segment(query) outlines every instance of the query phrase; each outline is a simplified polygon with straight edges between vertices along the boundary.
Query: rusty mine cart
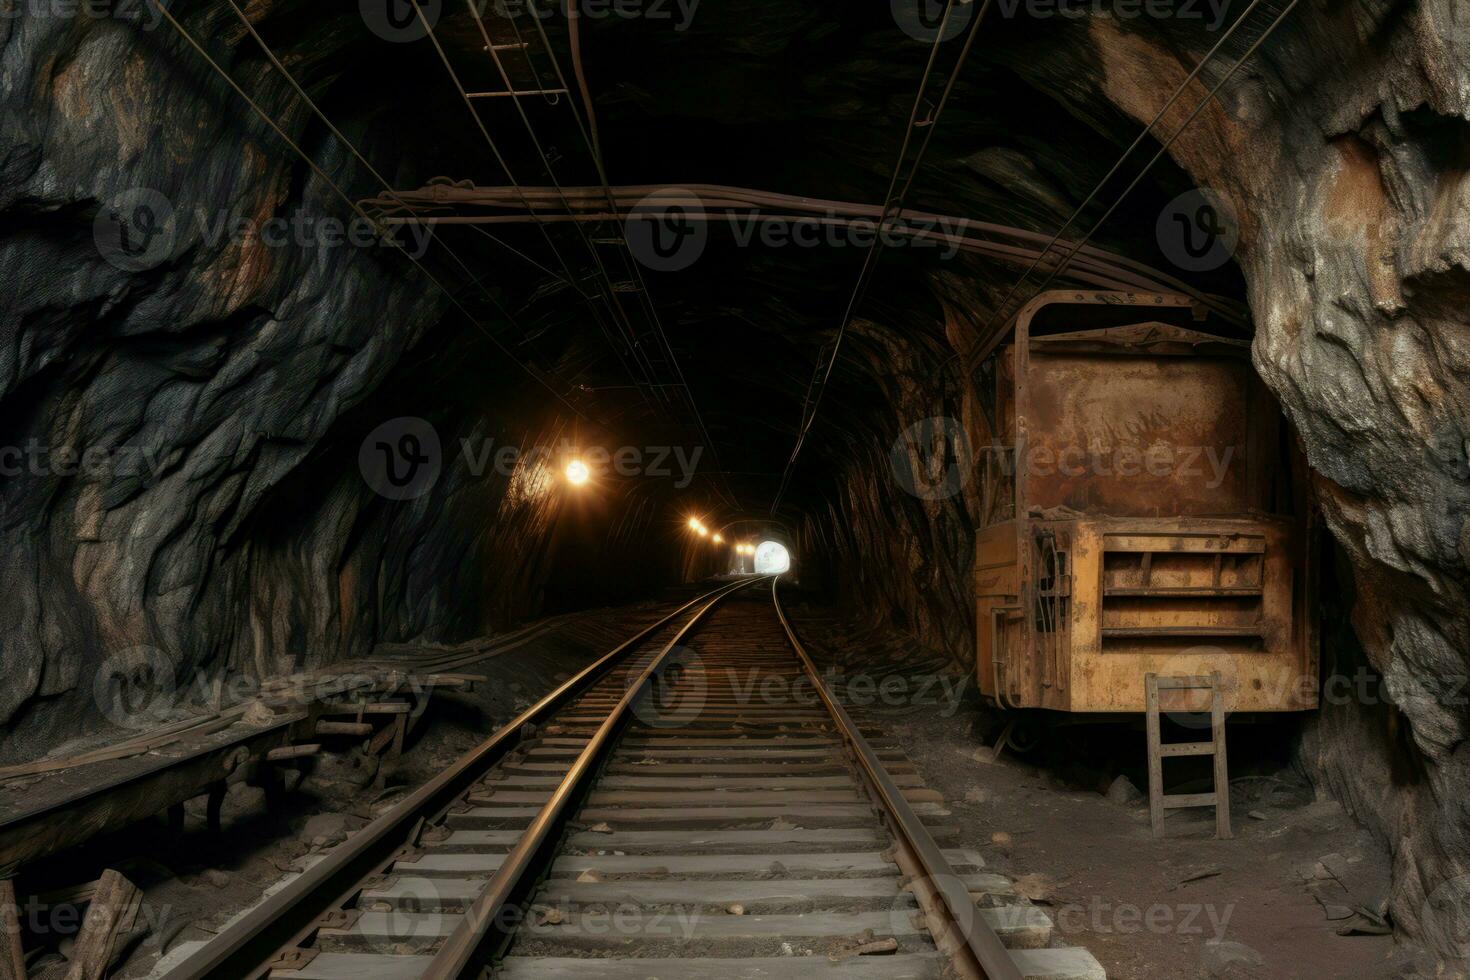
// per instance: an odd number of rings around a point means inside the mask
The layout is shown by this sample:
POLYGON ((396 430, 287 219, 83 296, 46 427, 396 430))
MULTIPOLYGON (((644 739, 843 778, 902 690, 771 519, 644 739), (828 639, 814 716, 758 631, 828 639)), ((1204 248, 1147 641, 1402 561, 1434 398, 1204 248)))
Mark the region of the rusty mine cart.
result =
MULTIPOLYGON (((1299 712, 1317 707, 1316 567, 1304 464, 1276 403, 1251 366, 1248 340, 1217 326, 1180 294, 1065 291, 1044 292, 1019 312, 1011 342, 999 347, 981 364, 979 410, 982 518, 976 544, 977 670, 981 692, 1004 709, 1042 709, 1105 718, 1147 711, 1147 675, 1209 677, 1217 672, 1225 712, 1299 712)), ((1174 710, 1210 710, 1212 692, 1182 690, 1174 710)))

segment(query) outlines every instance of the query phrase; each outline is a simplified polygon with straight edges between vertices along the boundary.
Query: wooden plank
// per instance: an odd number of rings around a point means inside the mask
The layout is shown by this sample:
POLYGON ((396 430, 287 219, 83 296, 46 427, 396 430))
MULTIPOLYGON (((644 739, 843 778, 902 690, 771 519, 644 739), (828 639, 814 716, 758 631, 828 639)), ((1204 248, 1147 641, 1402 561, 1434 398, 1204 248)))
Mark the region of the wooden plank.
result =
POLYGON ((1146 735, 1150 818, 1153 837, 1161 837, 1163 833, 1163 807, 1162 760, 1160 748, 1161 734, 1159 707, 1159 675, 1151 672, 1145 675, 1146 709, 1146 735))
POLYGON ((1011 958, 1026 980, 1107 980, 1106 971, 1091 953, 1084 949, 1067 947, 1011 951, 1011 958))
POLYGON ((65 976, 66 980, 103 980, 135 925, 143 893, 119 872, 109 869, 103 873, 94 892, 73 950, 65 976))
POLYGON ((366 953, 321 953, 301 970, 273 970, 269 976, 283 980, 360 980, 366 976, 376 980, 419 980, 427 970, 433 958, 429 956, 402 956, 366 953))
POLYGON ((1188 808, 1210 806, 1215 806, 1217 801, 1216 793, 1186 794, 1167 794, 1162 797, 1164 808, 1171 809, 1188 808))
POLYGON ((571 914, 562 923, 532 926, 530 932, 538 937, 585 946, 624 946, 632 939, 645 941, 659 938, 678 943, 743 940, 778 940, 853 937, 870 928, 878 936, 927 936, 927 932, 917 924, 918 915, 908 913, 893 915, 886 911, 869 912, 822 912, 794 915, 701 915, 696 913, 681 917, 652 913, 643 921, 633 920, 631 930, 619 921, 628 919, 603 912, 571 914))
POLYGON ((860 828, 790 829, 779 830, 757 829, 731 830, 666 830, 656 831, 634 830, 609 833, 584 832, 571 835, 568 842, 570 846, 585 849, 679 848, 776 847, 787 845, 824 845, 834 847, 846 847, 888 843, 887 837, 867 827, 860 828))
POLYGON ((1215 747, 1213 742, 1192 742, 1188 743, 1165 743, 1160 745, 1160 754, 1164 757, 1181 757, 1210 755, 1215 753, 1215 747))
POLYGON ((0 980, 26 980, 27 972, 24 957, 16 896, 13 879, 2 879, 0 883, 0 931, 0 941, 4 947, 0 952, 0 980))
MULTIPOLYGON (((697 775, 671 776, 626 774, 622 775, 604 775, 596 782, 599 788, 605 790, 671 790, 686 789, 690 791, 771 788, 787 790, 809 790, 854 787, 854 779, 849 775, 794 776, 706 777, 697 775)), ((496 789, 526 789, 557 786, 561 780, 555 775, 541 776, 512 775, 506 778, 490 781, 483 785, 496 789)), ((907 776, 908 785, 917 785, 916 777, 907 776)), ((658 767, 648 767, 656 773, 658 767)))
POLYGON ((829 977, 847 980, 936 980, 943 974, 944 960, 933 954, 900 954, 880 957, 856 957, 834 964, 825 957, 799 957, 781 956, 732 959, 724 958, 678 959, 508 957, 501 964, 496 980, 811 980, 815 977, 829 977))
POLYGON ((1227 761, 1225 723, 1220 672, 1212 673, 1212 706, 1211 711, 1213 754, 1213 778, 1216 800, 1216 835, 1221 839, 1233 838, 1231 823, 1228 768, 1227 761))
POLYGON ((912 896, 900 891, 900 880, 895 867, 893 876, 835 879, 743 880, 674 880, 662 881, 624 880, 605 882, 585 882, 562 879, 547 879, 538 895, 538 901, 555 904, 601 904, 642 906, 675 905, 691 908, 721 908, 737 903, 745 905, 748 911, 758 911, 758 907, 809 909, 813 902, 836 907, 867 902, 901 903, 904 908, 913 906, 912 896))

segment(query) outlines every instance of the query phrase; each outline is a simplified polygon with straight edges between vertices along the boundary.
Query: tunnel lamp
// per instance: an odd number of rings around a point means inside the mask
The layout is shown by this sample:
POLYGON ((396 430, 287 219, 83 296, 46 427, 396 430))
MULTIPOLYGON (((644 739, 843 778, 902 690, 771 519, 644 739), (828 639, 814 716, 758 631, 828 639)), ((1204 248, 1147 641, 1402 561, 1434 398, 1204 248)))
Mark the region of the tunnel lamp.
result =
POLYGON ((697 517, 690 517, 688 520, 688 527, 692 530, 698 532, 704 527, 697 517))
POLYGON ((707 529, 702 526, 696 527, 696 532, 699 536, 704 537, 709 535, 707 529))
POLYGON ((723 538, 721 534, 717 533, 714 534, 712 539, 713 543, 718 544, 723 543, 723 538))
POLYGON ((580 460, 573 460, 566 466, 565 475, 569 483, 578 486, 586 484, 590 478, 590 471, 586 463, 580 460))

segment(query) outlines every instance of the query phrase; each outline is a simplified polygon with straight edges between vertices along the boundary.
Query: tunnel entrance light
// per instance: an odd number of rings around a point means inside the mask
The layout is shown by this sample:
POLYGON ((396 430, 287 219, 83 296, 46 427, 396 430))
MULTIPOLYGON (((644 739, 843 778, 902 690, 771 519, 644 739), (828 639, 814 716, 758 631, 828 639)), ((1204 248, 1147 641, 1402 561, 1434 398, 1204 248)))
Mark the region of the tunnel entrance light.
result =
POLYGON ((754 571, 758 574, 780 574, 786 572, 790 569, 790 557, 787 548, 778 542, 768 540, 755 547, 754 571))
POLYGON ((590 478, 590 470, 586 463, 579 459, 575 459, 567 464, 565 471, 566 480, 573 485, 578 486, 586 484, 590 478))

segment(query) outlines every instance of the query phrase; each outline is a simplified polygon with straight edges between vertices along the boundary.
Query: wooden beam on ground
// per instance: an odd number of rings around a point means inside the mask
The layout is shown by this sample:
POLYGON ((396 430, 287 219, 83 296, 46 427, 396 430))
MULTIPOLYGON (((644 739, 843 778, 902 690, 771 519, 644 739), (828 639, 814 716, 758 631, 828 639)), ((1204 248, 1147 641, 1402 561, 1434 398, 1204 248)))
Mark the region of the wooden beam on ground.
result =
POLYGON ((118 871, 108 869, 99 881, 76 941, 65 980, 103 980, 123 944, 135 927, 143 893, 118 871))

